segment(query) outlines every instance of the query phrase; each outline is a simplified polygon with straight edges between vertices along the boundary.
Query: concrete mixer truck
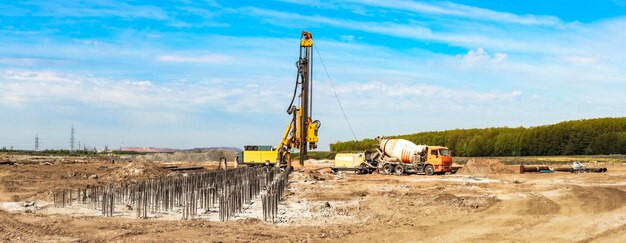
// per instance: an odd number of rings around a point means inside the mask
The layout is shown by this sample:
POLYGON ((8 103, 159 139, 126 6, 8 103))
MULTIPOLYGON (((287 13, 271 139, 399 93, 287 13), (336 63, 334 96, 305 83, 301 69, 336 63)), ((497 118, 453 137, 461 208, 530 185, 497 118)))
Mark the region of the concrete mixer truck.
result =
POLYGON ((423 173, 427 175, 444 174, 447 172, 452 172, 452 158, 448 148, 440 146, 417 145, 405 139, 390 139, 381 137, 377 137, 378 145, 375 151, 366 151, 362 153, 338 153, 335 159, 335 166, 331 168, 333 171, 346 170, 352 170, 361 174, 370 173, 376 170, 384 174, 394 174, 399 175, 415 173, 423 173))
POLYGON ((452 158, 448 148, 440 146, 417 145, 405 139, 390 139, 378 137, 378 145, 376 151, 372 156, 372 160, 376 161, 379 171, 385 174, 396 174, 400 175, 408 173, 423 173, 427 175, 440 174, 444 174, 447 172, 452 172, 452 158))

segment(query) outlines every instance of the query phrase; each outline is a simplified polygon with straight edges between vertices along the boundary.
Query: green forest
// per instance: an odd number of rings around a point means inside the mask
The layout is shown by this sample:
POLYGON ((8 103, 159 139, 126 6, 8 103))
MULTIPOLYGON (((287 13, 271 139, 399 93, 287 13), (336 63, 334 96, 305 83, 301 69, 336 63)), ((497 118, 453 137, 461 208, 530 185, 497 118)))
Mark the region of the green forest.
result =
MULTIPOLYGON (((389 138, 400 138, 409 140, 417 144, 436 145, 445 146, 451 149, 455 156, 535 156, 558 155, 577 155, 626 154, 626 117, 620 118, 603 118, 569 121, 544 126, 511 128, 507 127, 475 129, 460 129, 431 132, 423 132, 407 135, 389 136, 389 138)), ((361 151, 365 149, 374 149, 378 143, 375 139, 366 139, 359 141, 338 142, 330 145, 331 151, 361 151)))

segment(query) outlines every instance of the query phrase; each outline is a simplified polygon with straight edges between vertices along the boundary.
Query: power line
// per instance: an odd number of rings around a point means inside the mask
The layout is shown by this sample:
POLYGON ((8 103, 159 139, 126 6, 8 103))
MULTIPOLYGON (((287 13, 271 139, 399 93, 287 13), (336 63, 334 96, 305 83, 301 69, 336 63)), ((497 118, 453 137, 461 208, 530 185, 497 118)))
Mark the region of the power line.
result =
POLYGON ((70 147, 70 151, 74 151, 75 141, 75 129, 72 123, 71 130, 70 147))
POLYGON ((321 55, 317 47, 317 45, 313 45, 320 59, 320 61, 325 71, 327 77, 330 82, 330 84, 339 106, 348 125, 355 141, 357 141, 358 140, 353 129, 351 125, 344 109, 340 101, 332 80, 326 68, 325 64, 321 55))

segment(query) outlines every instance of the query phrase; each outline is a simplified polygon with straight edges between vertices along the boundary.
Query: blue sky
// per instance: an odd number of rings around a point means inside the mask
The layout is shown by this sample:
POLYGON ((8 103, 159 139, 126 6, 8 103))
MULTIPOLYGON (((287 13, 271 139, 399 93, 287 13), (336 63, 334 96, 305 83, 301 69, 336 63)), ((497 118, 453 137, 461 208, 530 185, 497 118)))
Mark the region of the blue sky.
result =
MULTIPOLYGON (((213 146, 241 146, 245 144, 277 144, 290 118, 285 112, 293 86, 300 30, 311 31, 358 138, 446 129, 503 126, 536 126, 566 120, 625 115, 626 96, 626 1, 519 1, 455 1, 353 0, 341 1, 293 0, 271 1, 134 1, 96 0, 92 1, 3 1, 0 6, 0 146, 33 149, 35 133, 39 134, 41 148, 68 148, 71 124, 77 128, 76 139, 91 146, 148 146, 182 148, 213 146)), ((321 65, 317 62, 314 78, 314 118, 321 120, 320 149, 328 149, 328 143, 352 138, 321 65)))

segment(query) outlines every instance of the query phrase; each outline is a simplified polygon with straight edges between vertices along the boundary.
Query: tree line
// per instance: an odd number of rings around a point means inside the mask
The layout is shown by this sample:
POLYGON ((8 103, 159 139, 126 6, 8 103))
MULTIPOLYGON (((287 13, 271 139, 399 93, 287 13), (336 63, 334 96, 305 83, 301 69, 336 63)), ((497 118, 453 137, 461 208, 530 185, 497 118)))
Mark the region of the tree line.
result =
MULTIPOLYGON (((603 118, 569 121, 544 126, 511 128, 507 127, 476 129, 458 129, 442 131, 426 132, 404 135, 390 136, 390 138, 401 138, 420 144, 445 146, 451 149, 455 156, 535 156, 558 155, 585 155, 608 154, 626 154, 626 117, 619 118, 603 118)), ((361 151, 365 149, 375 149, 378 142, 374 139, 364 139, 360 141, 352 141, 338 142, 330 145, 331 151, 361 151)))

